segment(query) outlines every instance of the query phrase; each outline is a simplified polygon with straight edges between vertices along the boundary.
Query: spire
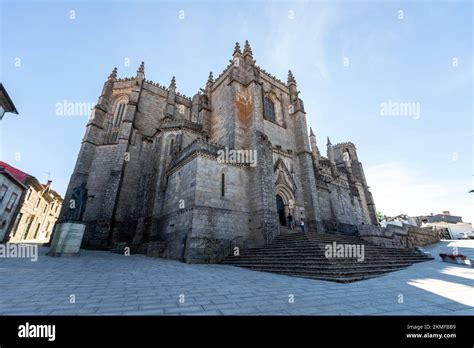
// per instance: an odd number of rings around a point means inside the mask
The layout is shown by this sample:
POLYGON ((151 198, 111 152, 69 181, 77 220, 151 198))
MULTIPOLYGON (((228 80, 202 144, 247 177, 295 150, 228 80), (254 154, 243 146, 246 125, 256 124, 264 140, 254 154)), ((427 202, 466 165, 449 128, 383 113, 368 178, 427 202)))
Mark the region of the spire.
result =
POLYGON ((144 75, 144 62, 142 61, 137 71, 137 73, 143 73, 144 75))
POLYGON ((206 85, 206 89, 210 89, 212 85, 214 82, 214 80, 212 70, 209 74, 208 80, 206 85))
MULTIPOLYGON (((329 160, 333 166, 335 165, 335 161, 334 148, 328 136, 327 139, 327 156, 329 160)), ((334 172, 332 168, 332 172, 334 176, 334 172)))
POLYGON ((288 85, 292 84, 296 85, 296 82, 291 70, 289 70, 288 73, 288 85))
POLYGON ((114 68, 108 78, 109 79, 113 79, 114 81, 117 77, 117 69, 115 66, 114 68))
POLYGON ((310 137, 309 137, 312 155, 315 162, 316 167, 319 167, 319 163, 320 155, 316 140, 316 136, 315 136, 311 127, 310 128, 310 137))
POLYGON ((237 53, 241 54, 241 50, 239 42, 237 42, 236 41, 234 50, 233 55, 235 55, 237 53))
MULTIPOLYGON (((105 82, 104 83, 101 95, 100 96, 97 105, 100 105, 102 110, 106 109, 109 102, 109 101, 112 97, 113 87, 116 80, 117 82, 117 69, 115 66, 105 82)), ((92 118, 96 116, 91 115, 91 119, 92 118)))
POLYGON ((247 39, 245 42, 245 43, 243 52, 244 56, 250 56, 250 58, 253 58, 253 55, 252 50, 248 41, 247 39))
POLYGON ((144 78, 144 62, 141 62, 141 63, 136 73, 136 79, 140 79, 143 80, 144 78))
POLYGON ((175 90, 176 88, 176 81, 175 76, 173 76, 171 82, 169 86, 169 89, 171 89, 175 90))

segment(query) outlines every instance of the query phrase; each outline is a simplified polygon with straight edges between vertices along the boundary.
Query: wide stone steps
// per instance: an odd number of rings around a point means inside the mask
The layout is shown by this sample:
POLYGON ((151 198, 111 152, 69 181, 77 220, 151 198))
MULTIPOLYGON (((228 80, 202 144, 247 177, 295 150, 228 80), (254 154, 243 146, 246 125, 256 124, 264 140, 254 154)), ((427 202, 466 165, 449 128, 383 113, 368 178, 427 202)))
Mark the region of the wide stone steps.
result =
MULTIPOLYGON (((276 271, 297 273, 311 275, 323 275, 327 277, 336 275, 339 276, 345 275, 356 276, 362 275, 362 270, 364 276, 371 274, 379 274, 393 271, 395 269, 388 267, 383 267, 376 269, 372 268, 362 269, 350 269, 352 268, 342 269, 337 268, 331 269, 314 269, 298 267, 290 267, 286 268, 278 267, 274 267, 268 266, 264 267, 259 265, 252 265, 245 267, 255 270, 270 272, 276 271)), ((409 265, 405 266, 397 267, 396 270, 399 270, 411 266, 409 265)))
MULTIPOLYGON (((285 245, 280 244, 274 245, 273 244, 271 250, 281 250, 290 249, 294 247, 303 249, 308 250, 324 250, 326 245, 332 246, 332 243, 314 245, 310 243, 289 243, 285 245)), ((398 249, 386 248, 378 247, 364 246, 364 250, 365 252, 369 251, 391 253, 408 253, 412 251, 405 249, 398 249)), ((250 251, 254 251, 269 250, 269 247, 256 247, 254 248, 249 248, 244 250, 250 251)), ((343 244, 342 242, 337 244, 343 244)))
POLYGON ((355 236, 351 236, 331 234, 313 234, 309 237, 297 230, 293 231, 285 230, 285 232, 276 238, 273 243, 265 247, 247 248, 239 249, 239 256, 231 255, 225 258, 221 263, 250 269, 256 271, 269 272, 307 278, 326 280, 340 282, 351 282, 379 276, 389 272, 400 270, 408 267, 415 263, 433 259, 408 249, 392 249, 373 245, 355 236), (363 261, 358 261, 357 257, 335 258, 326 258, 325 253, 325 246, 334 243, 339 244, 364 245, 364 256, 363 261))
POLYGON ((241 267, 271 271, 272 270, 282 270, 303 272, 310 273, 319 273, 323 274, 326 273, 331 274, 354 273, 378 272, 382 270, 392 271, 397 270, 411 266, 413 263, 382 264, 374 265, 356 266, 346 265, 348 266, 334 265, 319 265, 297 264, 287 264, 283 265, 279 264, 267 264, 261 263, 257 264, 251 263, 239 263, 234 265, 241 267))
POLYGON ((256 265, 285 267, 302 266, 313 268, 323 267, 338 268, 361 268, 385 266, 390 267, 404 266, 425 261, 425 259, 411 259, 389 260, 382 259, 376 260, 371 260, 368 262, 364 261, 360 262, 352 260, 348 260, 333 262, 321 259, 307 259, 303 260, 299 259, 295 260, 256 259, 244 258, 225 259, 222 263, 242 266, 243 265, 256 265))
MULTIPOLYGON (((265 249, 240 249, 240 255, 289 255, 312 255, 321 253, 322 256, 324 256, 324 248, 311 248, 305 247, 299 248, 290 246, 291 250, 286 250, 286 248, 276 248, 267 250, 265 249)), ((365 255, 376 255, 399 256, 413 256, 413 252, 411 253, 405 251, 401 252, 378 250, 369 250, 365 249, 364 252, 365 255)))
MULTIPOLYGON (((313 244, 325 243, 340 242, 356 244, 362 244, 371 246, 375 247, 379 247, 372 244, 358 237, 350 236, 336 235, 328 234, 323 237, 323 236, 314 237, 310 238, 304 235, 300 234, 292 233, 278 236, 272 244, 282 244, 287 243, 309 242, 313 244)), ((404 248, 400 250, 405 250, 404 248)))
POLYGON ((317 272, 313 273, 307 272, 301 272, 293 270, 279 270, 260 268, 248 268, 255 271, 259 271, 299 277, 330 281, 345 283, 368 279, 384 275, 395 270, 388 269, 376 270, 368 272, 349 272, 345 273, 325 272, 317 272))
MULTIPOLYGON (((227 258, 221 263, 230 264, 240 264, 238 265, 247 264, 274 265, 307 265, 311 267, 314 266, 324 266, 322 267, 333 264, 326 259, 287 259, 279 260, 271 258, 263 259, 231 257, 233 258, 227 258)), ((426 259, 411 259, 389 260, 382 259, 376 260, 371 260, 370 264, 364 261, 344 260, 340 259, 337 263, 335 267, 365 267, 399 265, 409 265, 414 263, 426 261, 426 259)))
MULTIPOLYGON (((333 242, 347 244, 363 245, 370 248, 377 249, 387 249, 380 246, 376 246, 364 240, 356 240, 350 239, 352 240, 338 239, 314 239, 310 240, 301 238, 303 237, 299 237, 294 239, 287 238, 275 241, 271 244, 275 246, 282 245, 282 246, 291 245, 296 245, 301 244, 319 246, 324 246, 328 244, 332 244, 333 242)), ((400 248, 394 248, 390 250, 406 251, 408 249, 400 248)))
POLYGON ((241 254, 238 256, 233 256, 227 257, 224 261, 234 262, 238 262, 240 260, 256 260, 254 261, 263 260, 269 260, 273 262, 287 262, 295 260, 309 262, 320 262, 331 261, 339 263, 357 262, 361 263, 386 262, 395 261, 399 262, 401 261, 410 262, 423 261, 427 259, 422 256, 399 257, 381 256, 365 256, 363 259, 359 260, 356 258, 333 258, 329 259, 323 256, 319 255, 301 255, 303 256, 294 255, 290 256, 286 255, 277 256, 279 255, 251 255, 241 254))
MULTIPOLYGON (((298 248, 292 247, 293 248, 290 252, 283 249, 261 250, 240 250, 240 255, 281 255, 279 256, 286 255, 314 255, 315 253, 320 254, 324 257, 324 249, 312 248, 305 248, 301 250, 294 250, 298 248)), ((387 252, 376 250, 366 250, 364 251, 364 255, 369 256, 373 255, 394 256, 398 256, 402 257, 409 256, 413 256, 413 253, 399 252, 400 253, 389 251, 391 252, 387 252)))

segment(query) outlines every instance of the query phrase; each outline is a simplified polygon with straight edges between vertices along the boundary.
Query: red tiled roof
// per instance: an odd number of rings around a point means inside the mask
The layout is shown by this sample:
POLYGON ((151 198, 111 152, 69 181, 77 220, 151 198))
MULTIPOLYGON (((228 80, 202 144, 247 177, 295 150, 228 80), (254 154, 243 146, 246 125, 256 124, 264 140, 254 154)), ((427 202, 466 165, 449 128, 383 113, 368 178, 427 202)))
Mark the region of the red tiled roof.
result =
POLYGON ((0 167, 2 167, 6 169, 13 177, 22 183, 25 183, 28 178, 30 175, 16 168, 11 166, 8 164, 4 162, 0 161, 0 167))

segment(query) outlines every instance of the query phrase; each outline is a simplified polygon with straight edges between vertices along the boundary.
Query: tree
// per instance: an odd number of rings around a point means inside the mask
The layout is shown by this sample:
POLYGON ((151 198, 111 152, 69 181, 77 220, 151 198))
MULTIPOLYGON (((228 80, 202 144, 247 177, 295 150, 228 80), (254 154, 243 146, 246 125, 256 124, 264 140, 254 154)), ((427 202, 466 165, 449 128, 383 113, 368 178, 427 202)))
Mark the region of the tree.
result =
POLYGON ((385 220, 385 216, 382 212, 378 211, 380 212, 377 212, 377 218, 378 222, 383 222, 381 221, 385 220))

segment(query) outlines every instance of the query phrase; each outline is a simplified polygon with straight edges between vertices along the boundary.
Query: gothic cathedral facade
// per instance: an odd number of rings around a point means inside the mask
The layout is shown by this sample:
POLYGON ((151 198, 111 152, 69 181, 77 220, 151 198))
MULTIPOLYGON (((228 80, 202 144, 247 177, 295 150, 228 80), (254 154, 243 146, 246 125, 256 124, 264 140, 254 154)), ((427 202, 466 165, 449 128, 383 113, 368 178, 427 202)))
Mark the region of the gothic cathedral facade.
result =
POLYGON ((303 101, 299 97, 295 79, 290 70, 286 84, 256 65, 250 45, 246 42, 243 50, 236 44, 231 62, 217 78, 210 75, 205 87, 190 98, 177 92, 175 79, 166 87, 145 79, 144 64, 139 67, 135 77, 119 79, 115 68, 104 84, 103 90, 88 122, 77 161, 68 188, 60 219, 68 214, 68 203, 74 188, 86 184, 87 202, 81 219, 86 225, 82 248, 122 251, 127 245, 134 252, 198 263, 217 262, 235 246, 247 247, 262 246, 271 242, 287 224, 286 215, 291 214, 297 221, 304 220, 307 232, 316 233, 331 230, 350 231, 361 224, 377 224, 376 209, 353 143, 348 142, 332 145, 328 138, 326 157, 320 154, 313 130, 308 131, 303 101), (254 162, 219 160, 219 154, 233 149, 255 154, 254 162))

